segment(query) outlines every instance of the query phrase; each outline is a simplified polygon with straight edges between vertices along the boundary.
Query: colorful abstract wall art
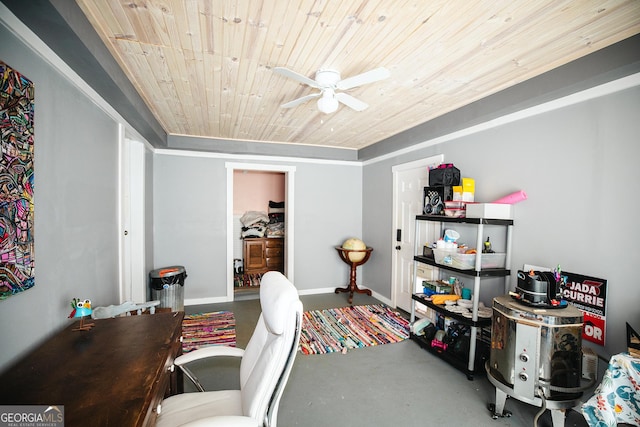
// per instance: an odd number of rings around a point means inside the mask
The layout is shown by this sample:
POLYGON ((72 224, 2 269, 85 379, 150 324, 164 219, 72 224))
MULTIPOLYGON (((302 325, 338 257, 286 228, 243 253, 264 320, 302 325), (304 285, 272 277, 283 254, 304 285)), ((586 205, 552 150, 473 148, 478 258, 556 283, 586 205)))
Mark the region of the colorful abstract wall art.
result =
POLYGON ((34 254, 34 206, 33 202, 34 178, 33 156, 34 152, 34 86, 32 82, 0 60, 0 121, 1 143, 0 176, 0 300, 33 287, 35 283, 34 254))

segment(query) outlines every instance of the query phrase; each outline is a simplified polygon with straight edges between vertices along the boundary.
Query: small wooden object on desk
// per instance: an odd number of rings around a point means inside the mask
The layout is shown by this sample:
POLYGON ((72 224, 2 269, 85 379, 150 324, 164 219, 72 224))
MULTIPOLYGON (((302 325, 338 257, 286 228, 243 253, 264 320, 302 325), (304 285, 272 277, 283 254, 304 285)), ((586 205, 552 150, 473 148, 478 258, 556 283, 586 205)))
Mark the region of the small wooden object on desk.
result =
POLYGON ((359 293, 363 293, 371 296, 371 291, 367 289, 359 289, 356 283, 356 268, 361 265, 367 262, 374 248, 368 247, 365 249, 347 249, 337 246, 335 246, 341 259, 350 266, 350 280, 348 286, 345 288, 336 288, 334 293, 349 292, 348 303, 352 305, 353 296, 354 292, 359 293), (364 253, 364 258, 355 262, 350 259, 350 253, 364 253))

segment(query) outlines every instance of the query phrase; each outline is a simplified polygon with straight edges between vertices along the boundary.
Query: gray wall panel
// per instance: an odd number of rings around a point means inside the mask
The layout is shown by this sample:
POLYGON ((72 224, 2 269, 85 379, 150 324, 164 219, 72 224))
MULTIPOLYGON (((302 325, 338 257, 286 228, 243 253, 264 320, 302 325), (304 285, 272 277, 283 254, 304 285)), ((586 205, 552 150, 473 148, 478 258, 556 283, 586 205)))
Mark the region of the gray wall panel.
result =
POLYGON ((226 171, 223 160, 200 157, 175 156, 156 154, 154 158, 154 209, 154 269, 175 265, 181 265, 185 267, 188 276, 185 282, 185 299, 210 297, 226 295, 226 171))
MULTIPOLYGON (((332 287, 345 287, 349 280, 350 267, 342 261, 334 247, 339 246, 350 237, 362 238, 362 166, 311 164, 300 164, 296 166, 295 243, 295 282, 298 289, 314 289, 332 287)), ((361 270, 363 267, 359 267, 357 281, 362 284, 361 270)))
POLYGON ((97 306, 117 303, 118 293, 117 173, 118 169, 117 125, 54 69, 0 25, 0 58, 35 83, 35 234, 35 287, 22 293, 0 302, 0 323, 11 326, 2 329, 0 352, 0 367, 7 364, 18 355, 44 338, 54 330, 72 322, 66 318, 71 311, 70 302, 73 297, 90 298, 97 306))
MULTIPOLYGON (((188 276, 185 286, 185 299, 226 297, 226 187, 226 159, 198 156, 156 154, 154 168, 154 222, 155 230, 154 257, 156 268, 177 264, 185 266, 188 276)), ((339 258, 334 246, 339 245, 348 237, 361 235, 362 193, 361 165, 337 164, 318 164, 306 162, 274 162, 266 158, 263 163, 295 166, 294 245, 294 278, 296 287, 301 290, 342 286, 348 282, 348 267, 339 258)), ((245 163, 260 163, 253 160, 245 163)))
MULTIPOLYGON (((476 201, 487 202, 520 189, 527 191, 528 200, 515 205, 515 222, 511 270, 515 271, 525 263, 553 267, 560 264, 564 270, 607 279, 609 284, 607 308, 607 352, 614 353, 625 350, 625 322, 640 326, 640 311, 637 306, 640 296, 640 287, 635 285, 635 263, 640 257, 640 227, 632 220, 640 205, 632 190, 640 178, 637 166, 640 150, 638 139, 640 132, 640 87, 634 88, 514 122, 392 159, 365 165, 363 217, 366 237, 371 242, 391 248, 393 244, 391 214, 380 213, 378 200, 392 200, 392 188, 376 178, 383 175, 391 183, 391 166, 440 153, 461 169, 463 175, 476 179, 476 201)), ((369 284, 382 280, 383 268, 365 269, 365 279, 369 284)), ((381 265, 391 266, 391 251, 387 250, 381 265)), ((375 283, 375 287, 383 290, 386 283, 375 283)), ((391 289, 389 284, 383 294, 390 297, 391 289)), ((511 275, 510 286, 515 287, 515 275, 511 275)))

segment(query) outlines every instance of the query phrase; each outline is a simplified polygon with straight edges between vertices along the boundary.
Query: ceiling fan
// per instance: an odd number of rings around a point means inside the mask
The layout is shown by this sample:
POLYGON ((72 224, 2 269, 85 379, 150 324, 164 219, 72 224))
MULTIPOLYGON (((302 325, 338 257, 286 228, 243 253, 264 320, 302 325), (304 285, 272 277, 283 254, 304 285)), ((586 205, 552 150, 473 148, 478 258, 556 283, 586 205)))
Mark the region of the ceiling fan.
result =
POLYGON ((356 111, 362 111, 369 106, 365 103, 344 92, 338 92, 388 78, 391 74, 386 68, 382 67, 371 70, 342 80, 339 71, 328 69, 321 69, 315 73, 315 80, 283 67, 276 67, 272 70, 279 74, 293 79, 312 87, 320 90, 320 92, 304 96, 281 105, 284 108, 292 108, 310 100, 316 98, 321 98, 317 100, 318 109, 322 112, 328 114, 335 112, 340 102, 356 111))

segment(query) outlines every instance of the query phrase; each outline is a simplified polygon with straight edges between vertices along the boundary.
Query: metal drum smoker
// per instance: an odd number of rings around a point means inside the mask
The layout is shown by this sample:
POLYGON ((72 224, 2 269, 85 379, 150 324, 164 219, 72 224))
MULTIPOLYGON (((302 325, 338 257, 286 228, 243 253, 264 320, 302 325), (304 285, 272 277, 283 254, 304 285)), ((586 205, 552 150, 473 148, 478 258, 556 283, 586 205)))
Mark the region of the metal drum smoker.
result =
POLYGON ((511 415, 504 408, 507 396, 542 408, 536 419, 548 408, 551 412, 554 427, 564 427, 565 411, 577 405, 582 394, 580 386, 582 374, 582 350, 581 335, 583 323, 583 316, 581 311, 571 305, 548 304, 544 301, 529 303, 518 294, 493 298, 493 317, 490 359, 486 366, 489 381, 496 387, 495 405, 489 406, 494 418, 511 415))

